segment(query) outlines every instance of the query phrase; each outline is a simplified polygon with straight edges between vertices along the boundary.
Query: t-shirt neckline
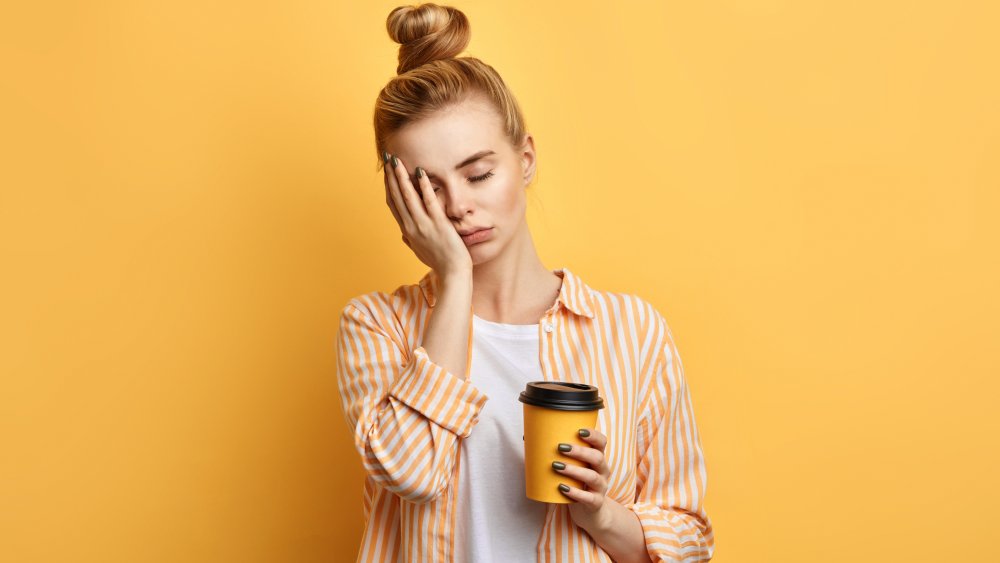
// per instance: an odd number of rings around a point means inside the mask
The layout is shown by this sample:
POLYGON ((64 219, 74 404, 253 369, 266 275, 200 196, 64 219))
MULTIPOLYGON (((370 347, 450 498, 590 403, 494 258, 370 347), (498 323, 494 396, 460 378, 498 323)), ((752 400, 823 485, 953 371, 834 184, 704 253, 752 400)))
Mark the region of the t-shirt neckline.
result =
POLYGON ((537 337, 539 327, 539 323, 529 324, 514 324, 493 322, 482 318, 477 315, 473 314, 474 328, 489 334, 499 336, 528 336, 537 337))

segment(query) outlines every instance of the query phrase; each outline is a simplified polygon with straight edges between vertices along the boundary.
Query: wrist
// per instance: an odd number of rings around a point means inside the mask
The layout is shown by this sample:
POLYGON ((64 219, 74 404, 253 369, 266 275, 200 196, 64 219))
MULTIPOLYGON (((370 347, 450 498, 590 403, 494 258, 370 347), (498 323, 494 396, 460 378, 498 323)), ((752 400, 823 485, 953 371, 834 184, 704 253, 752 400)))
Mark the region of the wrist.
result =
POLYGON ((608 554, 613 561, 639 561, 648 562, 650 558, 647 550, 643 528, 637 514, 624 505, 607 497, 601 508, 581 526, 608 554))
POLYGON ((591 526, 598 534, 607 534, 615 527, 616 517, 615 510, 617 503, 612 499, 606 499, 601 508, 594 516, 591 526))
POLYGON ((459 269, 442 273, 439 277, 443 287, 471 287, 473 278, 471 270, 459 269))
POLYGON ((596 538, 605 536, 608 532, 614 529, 615 525, 616 515, 611 504, 613 499, 605 499, 604 505, 598 511, 587 514, 580 514, 574 515, 574 521, 576 525, 584 529, 587 533, 596 538))

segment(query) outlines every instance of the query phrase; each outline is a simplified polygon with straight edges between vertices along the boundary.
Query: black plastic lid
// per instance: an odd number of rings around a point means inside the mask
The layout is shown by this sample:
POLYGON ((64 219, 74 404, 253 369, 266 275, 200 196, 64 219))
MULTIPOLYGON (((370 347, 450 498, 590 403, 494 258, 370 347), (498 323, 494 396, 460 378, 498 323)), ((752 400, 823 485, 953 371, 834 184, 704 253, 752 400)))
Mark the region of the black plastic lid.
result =
POLYGON ((533 381, 527 383, 524 391, 519 394, 519 401, 531 405, 559 410, 576 411, 586 411, 604 408, 603 400, 599 395, 597 387, 580 383, 556 381, 533 381))

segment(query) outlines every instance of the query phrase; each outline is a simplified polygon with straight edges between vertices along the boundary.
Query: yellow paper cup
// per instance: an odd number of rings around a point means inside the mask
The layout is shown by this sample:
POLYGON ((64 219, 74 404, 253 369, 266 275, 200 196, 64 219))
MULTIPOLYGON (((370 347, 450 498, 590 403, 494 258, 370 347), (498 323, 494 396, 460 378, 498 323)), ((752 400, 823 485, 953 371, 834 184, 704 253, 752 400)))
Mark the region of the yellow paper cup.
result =
POLYGON ((573 501, 557 489, 560 482, 578 488, 584 488, 582 483, 556 471, 552 466, 552 461, 561 461, 567 465, 588 466, 583 462, 569 457, 558 450, 558 443, 592 447, 578 435, 579 428, 594 428, 597 422, 598 410, 604 406, 596 387, 579 383, 555 381, 537 381, 527 383, 525 390, 519 395, 519 401, 523 403, 526 497, 540 502, 569 504, 573 501))

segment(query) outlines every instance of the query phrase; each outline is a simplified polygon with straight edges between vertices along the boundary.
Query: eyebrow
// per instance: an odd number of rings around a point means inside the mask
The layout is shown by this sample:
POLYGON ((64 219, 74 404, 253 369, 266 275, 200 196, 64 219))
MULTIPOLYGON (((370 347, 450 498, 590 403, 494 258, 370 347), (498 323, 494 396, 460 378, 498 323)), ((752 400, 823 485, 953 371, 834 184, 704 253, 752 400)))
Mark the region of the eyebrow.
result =
MULTIPOLYGON (((464 167, 475 162, 484 157, 496 154, 495 151, 487 149, 478 152, 466 158, 454 167, 455 170, 459 170, 464 167)), ((440 178, 434 174, 423 170, 429 179, 434 180, 440 180, 440 178)), ((411 180, 416 181, 417 180, 415 175, 411 175, 411 180)))

